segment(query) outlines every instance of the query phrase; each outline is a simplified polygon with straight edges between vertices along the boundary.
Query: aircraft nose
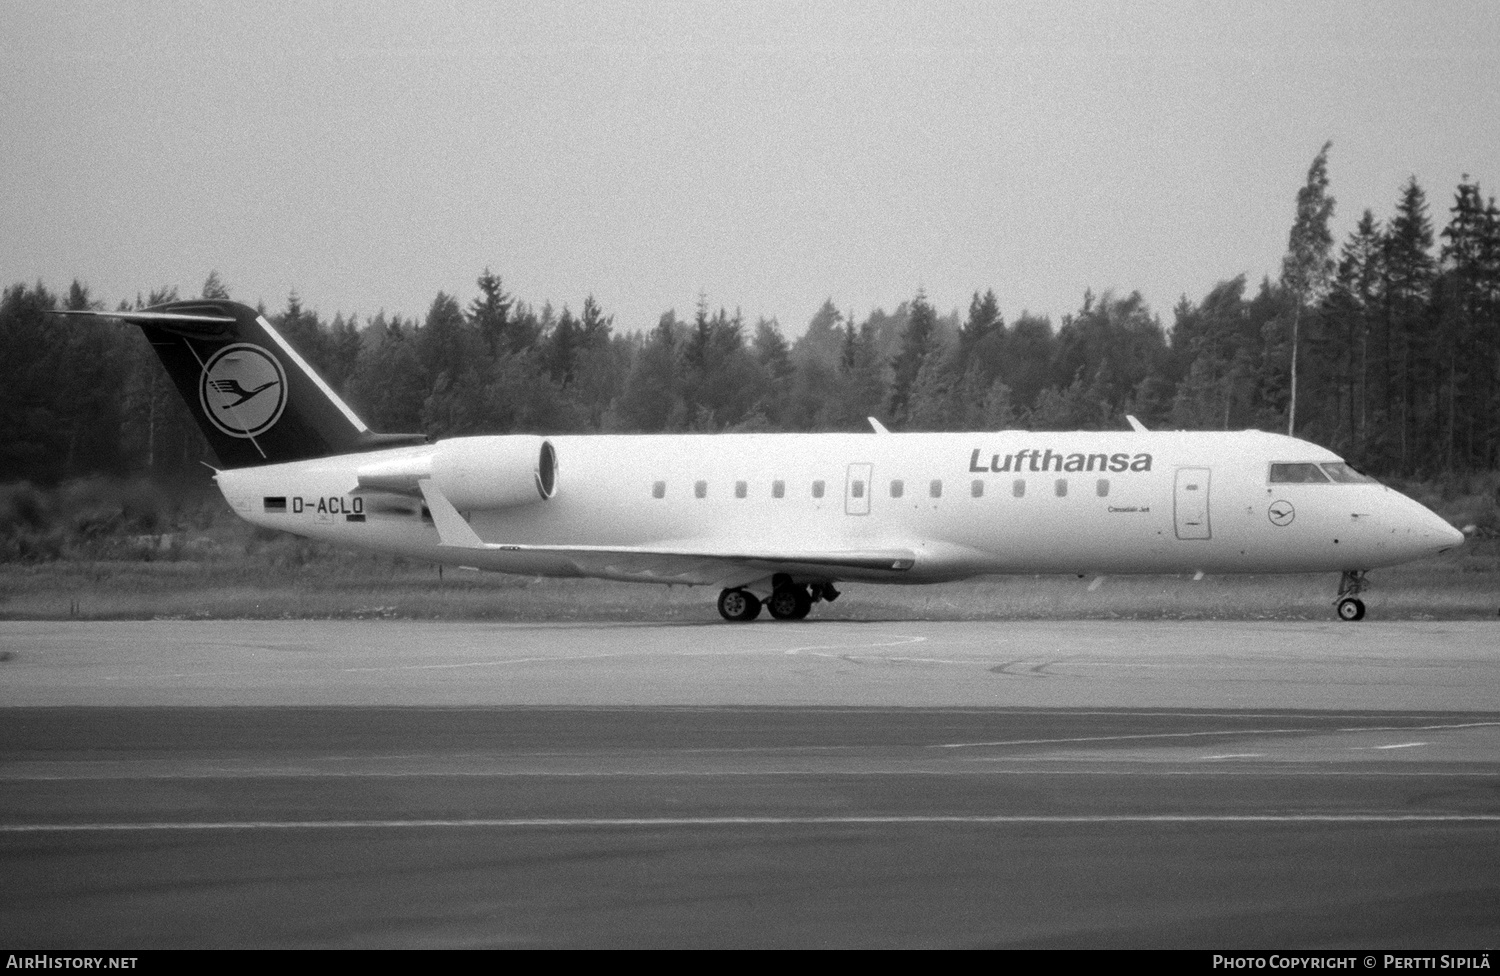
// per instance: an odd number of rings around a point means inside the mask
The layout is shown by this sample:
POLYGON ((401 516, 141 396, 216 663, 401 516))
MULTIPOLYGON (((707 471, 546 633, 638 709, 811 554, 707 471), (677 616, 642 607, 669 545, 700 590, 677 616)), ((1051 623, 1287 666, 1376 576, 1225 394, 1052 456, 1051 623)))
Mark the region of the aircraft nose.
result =
POLYGON ((1417 505, 1421 512, 1421 517, 1414 522, 1415 535, 1425 543, 1430 544, 1434 551, 1438 553, 1445 552, 1465 542, 1464 534, 1440 516, 1423 506, 1417 505))

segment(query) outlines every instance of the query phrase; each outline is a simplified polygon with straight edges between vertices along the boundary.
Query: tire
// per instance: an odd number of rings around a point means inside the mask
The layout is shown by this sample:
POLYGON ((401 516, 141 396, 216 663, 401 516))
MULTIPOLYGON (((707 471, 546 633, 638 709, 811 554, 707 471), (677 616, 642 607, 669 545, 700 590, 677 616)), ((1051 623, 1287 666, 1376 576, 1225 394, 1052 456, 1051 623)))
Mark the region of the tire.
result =
POLYGON ((1354 597, 1346 597, 1337 603, 1337 613, 1339 618, 1344 621, 1351 622, 1362 620, 1365 616, 1366 608, 1362 601, 1354 597))
POLYGON ((781 620, 799 620, 805 618, 810 611, 812 604, 811 598, 805 587, 794 585, 777 588, 767 602, 771 616, 781 620))
POLYGON ((722 591, 718 599, 718 610, 724 619, 735 622, 747 622, 755 619, 761 611, 761 601, 751 593, 741 589, 727 589, 722 591))

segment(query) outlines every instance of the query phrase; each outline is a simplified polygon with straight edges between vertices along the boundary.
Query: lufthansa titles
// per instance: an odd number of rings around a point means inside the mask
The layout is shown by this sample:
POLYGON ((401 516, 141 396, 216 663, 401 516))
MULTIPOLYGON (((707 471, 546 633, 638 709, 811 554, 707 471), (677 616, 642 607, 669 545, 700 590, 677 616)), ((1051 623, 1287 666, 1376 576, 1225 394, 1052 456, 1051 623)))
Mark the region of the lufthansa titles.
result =
POLYGON ((1025 449, 1009 454, 993 454, 985 459, 981 449, 977 448, 971 452, 969 471, 973 473, 1034 472, 1056 471, 1061 472, 1147 472, 1152 470, 1152 455, 1148 453, 1133 454, 1121 453, 1061 453, 1048 449, 1025 449))

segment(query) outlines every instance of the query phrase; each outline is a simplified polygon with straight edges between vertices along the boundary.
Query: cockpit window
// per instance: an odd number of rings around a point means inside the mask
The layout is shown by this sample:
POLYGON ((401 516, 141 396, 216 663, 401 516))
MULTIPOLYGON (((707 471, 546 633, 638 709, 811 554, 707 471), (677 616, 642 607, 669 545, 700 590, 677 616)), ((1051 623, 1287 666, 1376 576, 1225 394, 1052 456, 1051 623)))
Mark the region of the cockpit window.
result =
POLYGON ((1378 483, 1375 479, 1360 472, 1345 462, 1321 463, 1322 470, 1336 483, 1378 483))
POLYGON ((1270 483, 1327 483, 1332 479, 1315 463, 1271 463, 1269 479, 1270 483))

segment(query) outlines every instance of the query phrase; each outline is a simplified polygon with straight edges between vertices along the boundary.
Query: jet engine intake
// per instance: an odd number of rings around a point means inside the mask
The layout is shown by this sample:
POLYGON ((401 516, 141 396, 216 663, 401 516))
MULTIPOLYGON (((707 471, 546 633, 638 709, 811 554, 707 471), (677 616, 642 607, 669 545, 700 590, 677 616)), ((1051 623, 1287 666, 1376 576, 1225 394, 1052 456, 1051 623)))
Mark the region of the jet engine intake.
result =
POLYGON ((555 448, 543 437, 526 435, 455 438, 437 443, 431 450, 370 463, 357 469, 357 492, 387 492, 421 498, 418 482, 428 478, 459 511, 497 509, 549 500, 556 495, 558 466, 555 448))

